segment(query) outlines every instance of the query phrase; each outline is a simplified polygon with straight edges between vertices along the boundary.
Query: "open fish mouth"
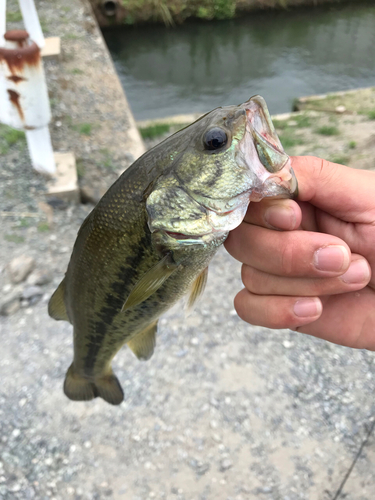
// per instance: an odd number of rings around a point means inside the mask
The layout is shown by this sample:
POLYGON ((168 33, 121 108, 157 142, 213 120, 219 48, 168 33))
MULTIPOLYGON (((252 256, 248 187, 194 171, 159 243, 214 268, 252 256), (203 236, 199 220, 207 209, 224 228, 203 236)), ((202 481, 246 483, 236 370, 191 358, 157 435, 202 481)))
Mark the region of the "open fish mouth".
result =
POLYGON ((250 201, 257 201, 266 196, 290 197, 296 195, 298 190, 297 180, 291 167, 290 159, 284 150, 271 119, 265 100, 261 96, 257 95, 242 105, 246 114, 246 132, 244 138, 240 144, 240 151, 247 163, 255 174, 260 182, 255 183, 250 195, 250 201))
POLYGON ((275 172, 282 169, 288 160, 288 156, 284 151, 281 143, 278 137, 270 116, 268 109, 264 100, 261 96, 253 96, 248 102, 246 107, 247 123, 247 128, 251 133, 253 137, 259 157, 266 169, 270 172, 275 172))

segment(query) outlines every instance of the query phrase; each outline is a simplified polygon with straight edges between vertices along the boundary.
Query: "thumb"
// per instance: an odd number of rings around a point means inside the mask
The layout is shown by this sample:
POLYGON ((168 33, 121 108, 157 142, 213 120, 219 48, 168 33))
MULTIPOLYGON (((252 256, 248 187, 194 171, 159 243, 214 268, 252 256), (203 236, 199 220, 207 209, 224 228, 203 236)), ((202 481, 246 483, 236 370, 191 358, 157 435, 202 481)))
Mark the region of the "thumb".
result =
POLYGON ((291 157, 293 169, 298 181, 298 200, 309 202, 324 211, 344 221, 351 222, 373 223, 375 219, 375 207, 373 202, 375 189, 375 172, 353 169, 315 157, 303 156, 301 157, 291 157))

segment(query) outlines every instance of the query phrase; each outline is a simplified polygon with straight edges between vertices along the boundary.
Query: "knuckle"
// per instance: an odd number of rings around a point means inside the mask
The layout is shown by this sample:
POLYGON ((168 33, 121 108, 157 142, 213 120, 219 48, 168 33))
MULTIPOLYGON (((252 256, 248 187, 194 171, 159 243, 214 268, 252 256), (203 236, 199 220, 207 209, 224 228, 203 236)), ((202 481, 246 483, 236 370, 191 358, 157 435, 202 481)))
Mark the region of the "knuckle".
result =
POLYGON ((294 327, 296 323, 296 319, 293 313, 292 308, 286 298, 281 298, 278 305, 277 310, 275 310, 274 303, 271 303, 272 297, 271 298, 264 310, 266 321, 265 326, 272 329, 281 329, 290 328, 294 327))
POLYGON ((280 257, 280 262, 281 270, 282 274, 288 277, 292 276, 295 268, 296 258, 295 246, 292 241, 288 238, 285 242, 281 250, 280 257))
POLYGON ((337 164, 324 159, 319 158, 315 158, 316 161, 313 162, 313 175, 317 178, 321 178, 324 182, 328 183, 331 179, 335 178, 337 169, 337 164))

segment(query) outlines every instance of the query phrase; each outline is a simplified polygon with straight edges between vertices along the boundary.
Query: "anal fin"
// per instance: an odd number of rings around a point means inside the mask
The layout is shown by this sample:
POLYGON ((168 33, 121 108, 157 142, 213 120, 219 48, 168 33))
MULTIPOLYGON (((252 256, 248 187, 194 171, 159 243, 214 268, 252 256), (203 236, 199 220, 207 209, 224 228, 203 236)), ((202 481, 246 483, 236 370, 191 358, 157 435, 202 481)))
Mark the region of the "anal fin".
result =
POLYGON ((48 312, 49 316, 56 320, 60 320, 69 321, 67 313, 64 299, 65 291, 65 277, 53 294, 49 302, 48 307, 48 312))
POLYGON ((112 405, 118 405, 124 400, 124 394, 120 384, 117 378, 111 371, 104 375, 91 380, 81 375, 76 372, 73 363, 67 372, 64 384, 64 394, 70 399, 76 401, 88 401, 98 397, 100 397, 112 405))
POLYGON ((146 329, 139 333, 132 339, 127 343, 128 347, 131 349, 138 359, 142 360, 146 360, 150 359, 153 354, 155 345, 156 343, 157 321, 156 322, 147 327, 146 329))

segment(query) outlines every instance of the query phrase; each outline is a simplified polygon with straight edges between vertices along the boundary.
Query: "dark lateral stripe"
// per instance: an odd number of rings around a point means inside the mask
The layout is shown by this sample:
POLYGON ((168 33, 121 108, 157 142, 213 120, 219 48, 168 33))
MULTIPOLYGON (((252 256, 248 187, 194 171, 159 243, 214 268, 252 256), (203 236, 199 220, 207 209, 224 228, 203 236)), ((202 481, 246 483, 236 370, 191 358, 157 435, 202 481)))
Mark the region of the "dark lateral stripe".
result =
MULTIPOLYGON (((121 309, 125 298, 127 284, 132 282, 137 273, 145 253, 145 249, 151 246, 151 234, 147 231, 138 243, 131 248, 131 255, 126 256, 124 265, 120 267, 120 269, 111 286, 111 290, 106 294, 103 305, 97 315, 99 320, 95 322, 95 333, 90 334, 88 340, 88 348, 84 363, 85 371, 88 375, 92 373, 100 351, 105 340, 110 345, 116 342, 117 339, 106 339, 107 333, 113 322, 115 317, 121 309)), ((124 337, 126 332, 124 330, 124 337)))

